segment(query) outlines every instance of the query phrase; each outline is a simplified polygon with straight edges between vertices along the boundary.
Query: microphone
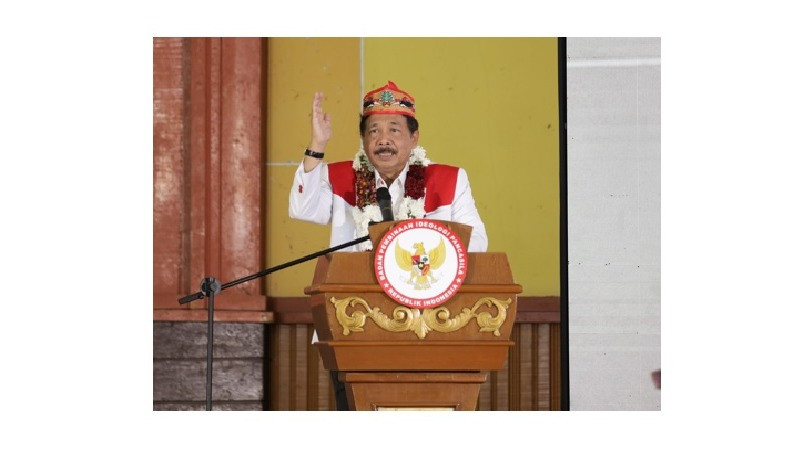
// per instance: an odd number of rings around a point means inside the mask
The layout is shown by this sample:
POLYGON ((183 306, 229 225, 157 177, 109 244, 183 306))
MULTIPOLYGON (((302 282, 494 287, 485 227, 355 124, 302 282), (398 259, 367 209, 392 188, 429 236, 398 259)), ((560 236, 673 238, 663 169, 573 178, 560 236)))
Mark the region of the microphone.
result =
POLYGON ((382 215, 383 221, 394 221, 393 213, 391 206, 391 197, 387 187, 379 187, 376 191, 376 198, 382 215))

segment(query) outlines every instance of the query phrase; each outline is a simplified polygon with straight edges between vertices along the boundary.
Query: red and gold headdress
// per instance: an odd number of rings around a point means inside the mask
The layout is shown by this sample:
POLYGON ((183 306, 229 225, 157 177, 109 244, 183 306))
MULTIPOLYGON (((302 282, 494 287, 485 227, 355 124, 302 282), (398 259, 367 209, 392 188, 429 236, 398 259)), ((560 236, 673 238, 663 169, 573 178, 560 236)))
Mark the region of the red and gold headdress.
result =
POLYGON ((363 116, 368 116, 374 114, 400 114, 409 116, 415 118, 415 100, 411 95, 404 91, 399 89, 391 80, 386 85, 371 91, 366 94, 363 99, 363 116))

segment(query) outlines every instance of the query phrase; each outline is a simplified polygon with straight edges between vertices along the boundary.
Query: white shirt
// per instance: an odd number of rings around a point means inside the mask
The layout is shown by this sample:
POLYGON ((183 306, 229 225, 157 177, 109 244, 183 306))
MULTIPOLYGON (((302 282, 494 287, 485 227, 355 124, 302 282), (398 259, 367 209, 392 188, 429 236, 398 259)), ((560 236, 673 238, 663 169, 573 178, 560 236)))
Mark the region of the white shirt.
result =
MULTIPOLYGON (((296 170, 289 198, 289 217, 320 224, 331 224, 330 247, 343 244, 358 238, 352 212, 353 207, 338 195, 334 195, 328 175, 327 163, 322 162, 307 174, 301 162, 296 170)), ((483 252, 487 250, 488 242, 485 226, 480 217, 475 205, 467 175, 463 168, 459 167, 454 197, 451 204, 443 205, 431 212, 426 213, 424 218, 462 223, 471 226, 472 231, 467 252, 483 252)), ((389 188, 394 215, 397 216, 400 200, 404 195, 408 164, 389 188)), ((386 184, 375 171, 375 181, 377 186, 386 184)), ((356 251, 356 246, 351 246, 340 251, 356 251)))

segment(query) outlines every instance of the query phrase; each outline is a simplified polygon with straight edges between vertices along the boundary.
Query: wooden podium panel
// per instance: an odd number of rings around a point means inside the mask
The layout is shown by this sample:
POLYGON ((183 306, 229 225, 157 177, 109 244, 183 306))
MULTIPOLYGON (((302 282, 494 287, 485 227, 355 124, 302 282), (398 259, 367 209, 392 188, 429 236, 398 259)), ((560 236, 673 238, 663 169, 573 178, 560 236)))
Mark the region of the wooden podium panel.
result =
MULTIPOLYGON (((311 297, 311 307, 318 339, 317 345, 326 369, 339 371, 339 380, 344 381, 350 407, 354 410, 433 409, 458 410, 475 410, 480 387, 487 377, 482 371, 501 370, 508 356, 512 328, 516 314, 516 295, 522 291, 521 286, 513 282, 509 264, 505 253, 468 253, 468 272, 457 293, 443 304, 427 309, 409 308, 387 297, 376 280, 373 252, 329 253, 319 257, 312 285, 304 289, 311 297)), ((398 222, 380 224, 377 230, 369 229, 375 248, 381 236, 398 222)), ((457 233, 465 232, 463 225, 441 222, 457 233)))
POLYGON ((348 402, 354 405, 355 410, 391 411, 396 410, 425 410, 472 411, 476 409, 479 390, 481 385, 486 379, 486 373, 372 373, 347 372, 339 375, 339 379, 346 383, 348 402))
POLYGON ((381 341, 363 342, 334 341, 317 343, 325 368, 343 371, 466 371, 501 370, 507 358, 508 350, 512 343, 508 341, 486 342, 460 341, 429 342, 381 341))

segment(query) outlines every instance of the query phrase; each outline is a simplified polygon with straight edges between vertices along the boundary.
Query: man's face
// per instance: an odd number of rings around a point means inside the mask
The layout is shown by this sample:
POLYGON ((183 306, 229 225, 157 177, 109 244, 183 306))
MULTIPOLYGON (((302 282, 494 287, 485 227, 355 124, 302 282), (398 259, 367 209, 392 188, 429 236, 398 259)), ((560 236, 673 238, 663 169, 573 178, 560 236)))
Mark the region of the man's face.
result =
POLYGON ((419 134, 417 129, 413 134, 409 131, 406 118, 399 114, 374 114, 367 117, 363 140, 363 146, 368 159, 380 174, 383 177, 394 180, 404 168, 409 159, 411 150, 417 146, 419 134))

